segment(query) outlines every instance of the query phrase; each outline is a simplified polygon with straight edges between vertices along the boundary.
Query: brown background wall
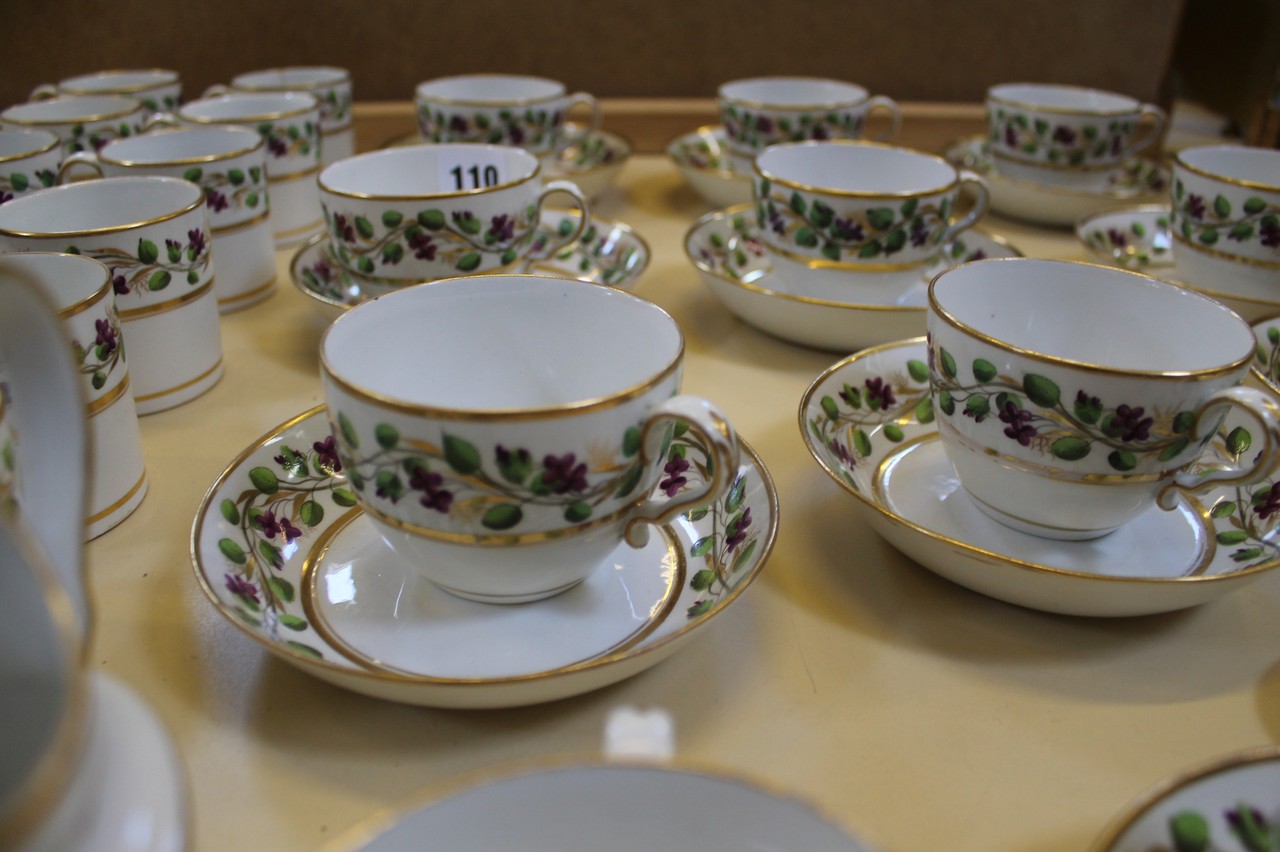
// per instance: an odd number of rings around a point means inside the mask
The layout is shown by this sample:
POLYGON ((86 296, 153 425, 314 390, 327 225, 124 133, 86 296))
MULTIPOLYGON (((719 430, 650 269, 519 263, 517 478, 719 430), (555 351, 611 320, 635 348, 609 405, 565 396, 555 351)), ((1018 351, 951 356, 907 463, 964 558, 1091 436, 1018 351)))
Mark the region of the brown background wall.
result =
POLYGON ((773 3, 743 0, 256 0, 0 0, 0 17, 6 44, 0 78, 0 106, 22 101, 35 84, 104 68, 163 66, 181 71, 189 98, 243 70, 298 64, 332 64, 350 68, 359 100, 409 100, 416 83, 432 77, 465 72, 498 71, 540 74, 605 97, 711 97, 721 81, 759 74, 811 74, 847 79, 901 100, 980 101, 988 84, 1019 79, 1076 83, 1121 91, 1146 100, 1167 100, 1167 70, 1183 2, 1178 0, 786 0, 773 3))

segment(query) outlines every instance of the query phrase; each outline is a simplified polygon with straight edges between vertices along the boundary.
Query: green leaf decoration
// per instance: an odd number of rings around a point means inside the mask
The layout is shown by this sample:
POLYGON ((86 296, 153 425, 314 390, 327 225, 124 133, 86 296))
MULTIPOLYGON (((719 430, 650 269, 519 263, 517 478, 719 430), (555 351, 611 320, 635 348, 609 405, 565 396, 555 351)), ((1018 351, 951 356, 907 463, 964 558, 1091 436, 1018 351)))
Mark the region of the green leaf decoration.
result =
POLYGON ((402 214, 393 210, 387 210, 382 213, 381 218, 382 224, 389 229, 393 229, 399 226, 403 220, 402 214))
POLYGON ((354 493, 350 489, 336 488, 330 493, 335 504, 345 508, 349 508, 356 505, 356 498, 354 493))
POLYGON ((228 169, 227 177, 229 182, 234 186, 239 186, 243 184, 245 180, 245 173, 240 169, 236 168, 228 169))
POLYGON ((264 540, 258 541, 258 550, 263 559, 270 565, 275 566, 283 562, 280 549, 264 540))
POLYGON ((1095 398, 1083 398, 1078 397, 1074 404, 1073 409, 1075 416, 1083 423, 1091 425, 1096 424, 1099 420, 1103 412, 1102 403, 1095 398))
POLYGON ((919 199, 913 197, 903 202, 899 209, 901 216, 905 219, 912 217, 918 209, 919 199))
POLYGON ((1252 437, 1248 430, 1243 427, 1237 427, 1228 434, 1226 441, 1226 445, 1228 453, 1235 457, 1239 457, 1248 451, 1252 443, 1252 437))
POLYGON ((955 410, 955 406, 954 399, 948 391, 943 390, 938 393, 938 407, 948 416, 954 414, 955 410))
POLYGON ((690 555, 695 558, 701 558, 706 556, 715 547, 715 536, 713 535, 701 539, 696 542, 690 551, 690 555))
POLYGON ((323 520, 324 514, 323 507, 317 502, 313 500, 307 500, 299 507, 299 518, 304 525, 311 527, 315 527, 323 520))
POLYGON ((579 523, 586 520, 591 517, 593 510, 591 505, 585 501, 576 501, 565 509, 563 516, 568 523, 579 523))
POLYGON ((1237 506, 1236 502, 1224 499, 1218 502, 1212 509, 1210 514, 1213 519, 1222 519, 1230 516, 1235 513, 1237 506))
POLYGON ((1244 241, 1252 238, 1255 232, 1254 224, 1247 222, 1240 222, 1233 227, 1229 233, 1230 238, 1240 241, 1244 241))
POLYGON ((837 404, 833 398, 829 396, 823 396, 820 401, 820 405, 827 417, 834 421, 839 419, 839 409, 837 404))
POLYGON ((1003 411, 1011 405, 1016 409, 1022 409, 1021 399, 1016 395, 1005 392, 1002 392, 996 395, 995 406, 998 410, 1003 411))
POLYGON ((1213 206, 1215 214, 1220 218, 1229 218, 1231 214, 1231 205, 1229 200, 1224 196, 1220 194, 1214 198, 1213 206))
POLYGON ((258 204, 260 199, 258 192, 250 192, 245 197, 245 203, 248 208, 255 208, 258 204))
POLYGON ((199 183, 203 175, 203 170, 199 167, 192 167, 187 169, 186 169, 183 176, 187 181, 199 183))
POLYGON ((900 443, 904 438, 904 434, 901 428, 894 424, 890 423, 884 425, 883 433, 887 439, 894 443, 900 443))
POLYGON ((703 569, 694 573, 689 584, 692 589, 696 591, 705 591, 716 581, 716 574, 714 570, 708 569, 703 569))
POLYGON ((1196 421, 1196 416, 1195 412, 1189 411, 1178 412, 1173 419, 1172 424, 1172 429, 1174 433, 1179 434, 1190 433, 1194 426, 1196 421))
POLYGON ((388 244, 384 246, 382 254, 385 263, 395 264, 404 258, 404 247, 400 242, 396 241, 388 244))
POLYGON ((1263 553, 1262 549, 1257 547, 1245 548, 1236 551, 1231 554, 1231 560, 1238 562, 1247 562, 1261 557, 1263 553))
POLYGON ((1248 540, 1248 533, 1242 530, 1228 530, 1217 534, 1216 539, 1219 544, 1227 546, 1235 545, 1243 543, 1248 540))
POLYGON ((930 423, 934 421, 935 417, 933 402, 931 398, 925 397, 918 402, 915 407, 913 413, 917 421, 922 424, 930 423))
POLYGON ((1023 390, 1031 401, 1038 406, 1046 408, 1055 407, 1059 402, 1061 393, 1059 387, 1051 380, 1037 374, 1027 374, 1023 380, 1023 390))
POLYGON ((442 211, 434 209, 420 211, 416 217, 419 224, 425 228, 434 231, 439 230, 445 226, 445 217, 442 211))
POLYGON ((1266 330, 1266 335, 1268 340, 1273 346, 1279 344, 1280 344, 1280 327, 1274 326, 1269 326, 1266 330))
POLYGON ((233 501, 229 499, 223 499, 219 506, 220 512, 222 516, 229 524, 238 525, 241 518, 240 512, 233 501))
POLYGON ((889 208, 871 208, 866 213, 867 221, 871 228, 880 231, 886 230, 893 225, 896 218, 893 210, 889 208))
POLYGON ((819 241, 816 232, 809 228, 801 228, 795 232, 795 241, 797 245, 808 248, 816 247, 819 241))
POLYGON ((457 224, 460 230, 469 235, 476 235, 480 233, 482 226, 481 221, 472 215, 468 214, 457 220, 457 224))
POLYGON ((298 616, 286 613, 282 613, 277 616, 277 623, 282 626, 288 629, 299 632, 305 630, 308 626, 306 621, 298 616))
POLYGON ((944 348, 940 347, 938 353, 938 360, 944 377, 954 380, 957 376, 957 365, 955 360, 951 353, 944 348))
POLYGON ((167 244, 166 247, 168 259, 172 263, 180 263, 182 256, 182 245, 167 244))
POLYGON ((790 209, 798 216, 804 216, 807 208, 804 198, 797 192, 793 192, 790 199, 789 204, 790 209))
POLYGON ((1158 455, 1159 461, 1169 461, 1176 457, 1186 450, 1190 442, 1189 437, 1183 436, 1176 439, 1158 455))
POLYGON ((903 229, 897 228, 891 232, 885 241, 885 252, 891 254, 901 250, 905 246, 907 239, 907 234, 903 229))
POLYGON ((1169 821, 1169 830, 1176 852, 1208 852, 1210 840, 1210 832, 1208 824, 1204 817, 1199 813, 1190 811, 1185 811, 1175 814, 1169 821))
POLYGON ((622 455, 626 458, 634 457, 640 450, 641 446, 641 431, 639 427, 630 427, 624 431, 621 447, 622 455))
POLYGON ((826 228, 831 225, 835 218, 834 210, 820 200, 815 200, 812 205, 810 218, 814 226, 818 228, 826 228))
POLYGON ((368 218, 359 215, 354 218, 354 225, 357 232, 363 239, 371 239, 375 232, 372 224, 368 218))
POLYGON ((384 423, 380 423, 375 426, 374 433, 375 440, 379 446, 386 450, 393 450, 399 443, 400 435, 397 429, 389 424, 384 423))
POLYGON ((739 476, 731 486, 725 497, 725 511, 729 513, 735 512, 739 509, 745 498, 746 488, 746 482, 744 477, 739 476))
POLYGON ((1051 453, 1056 457, 1066 461, 1078 461, 1089 455, 1092 445, 1088 440, 1073 436, 1057 439, 1050 447, 1051 453))
POLYGON ((644 473, 644 469, 641 465, 637 464, 630 469, 626 475, 620 482, 614 496, 620 498, 625 497, 632 493, 639 484, 643 478, 644 473))
POLYGON ((295 590, 292 584, 288 581, 279 577, 272 576, 267 578, 266 583, 276 597, 287 603, 292 602, 295 597, 295 590))
POLYGON ((993 363, 985 359, 974 359, 972 366, 973 373, 976 380, 981 383, 986 383, 991 381, 997 377, 998 373, 997 369, 993 363))
POLYGON ((359 449, 359 442, 357 433, 353 424, 345 413, 338 413, 338 423, 341 436, 344 440, 352 449, 359 449))
MULTIPOLYGON (((499 262, 503 266, 508 265, 516 261, 519 256, 517 251, 513 248, 509 248, 502 253, 499 262)), ((582 262, 582 271, 587 271, 590 267, 590 263, 586 258, 582 262)), ((609 274, 607 270, 605 274, 607 276, 609 274)))
POLYGON ((836 243, 828 241, 824 243, 821 249, 822 256, 833 261, 839 261, 841 258, 841 249, 836 243))
POLYGON ((137 255, 140 262, 145 265, 152 265, 156 263, 159 257, 159 252, 155 243, 145 239, 140 239, 138 244, 137 255))
POLYGON ((1133 470, 1137 464, 1137 460, 1134 454, 1125 450, 1114 450, 1108 457, 1108 462, 1113 469, 1122 472, 1127 472, 1133 470))
POLYGON ((248 476, 251 483, 260 493, 270 496, 278 492, 279 488, 279 481, 275 473, 270 469, 264 466, 256 466, 249 471, 248 476))
POLYGON ((968 398, 965 403, 965 411, 970 414, 976 419, 980 419, 985 417, 990 414, 990 401, 988 397, 979 395, 975 395, 968 398))
POLYGON ((856 450, 863 457, 869 456, 872 452, 872 448, 869 436, 863 429, 857 429, 853 435, 853 443, 856 450))
POLYGON ((1213 245, 1218 241, 1219 235, 1216 229, 1208 228, 1201 232, 1198 238, 1201 243, 1207 245, 1213 245))
POLYGON ((305 656, 317 659, 323 659, 322 653, 314 648, 306 644, 294 641, 289 641, 285 643, 292 650, 305 656))
POLYGON ((922 384, 926 383, 929 377, 927 363, 918 359, 909 359, 906 365, 908 373, 912 380, 922 384))
POLYGON ((1262 198, 1256 197, 1250 197, 1244 202, 1243 207, 1245 214, 1252 216, 1263 212, 1266 208, 1266 203, 1262 198))
POLYGON ((223 556, 232 562, 239 565, 244 565, 247 560, 247 556, 244 551, 237 542, 229 538, 224 538, 219 540, 218 547, 223 556))
POLYGON ((771 181, 768 179, 761 179, 759 183, 759 193, 761 197, 767 196, 772 187, 771 181))
POLYGON ((481 468, 481 456, 476 447, 464 439, 457 436, 446 434, 443 439, 443 446, 446 463, 457 473, 464 476, 473 474, 481 468))
POLYGON ((857 254, 861 258, 866 259, 878 256, 882 250, 881 244, 877 241, 873 240, 863 245, 857 254))
POLYGON ((376 269, 376 266, 372 258, 368 256, 361 256, 357 263, 358 270, 364 274, 373 274, 376 269))
POLYGON ((464 255, 456 262, 456 269, 466 272, 473 271, 478 268, 482 260, 481 253, 473 251, 464 255))

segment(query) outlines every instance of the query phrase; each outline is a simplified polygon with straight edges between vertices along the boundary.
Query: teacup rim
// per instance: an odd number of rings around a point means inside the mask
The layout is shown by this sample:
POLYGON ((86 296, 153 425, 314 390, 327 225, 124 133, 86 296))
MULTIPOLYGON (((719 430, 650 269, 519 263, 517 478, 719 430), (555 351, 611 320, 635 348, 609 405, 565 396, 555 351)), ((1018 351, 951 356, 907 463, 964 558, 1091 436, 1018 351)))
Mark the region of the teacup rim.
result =
POLYGON ((182 82, 180 72, 173 69, 160 67, 148 68, 115 68, 75 75, 61 79, 57 84, 58 90, 70 95, 124 94, 149 91, 182 82), (97 89, 77 87, 73 85, 76 81, 108 78, 112 76, 122 76, 128 74, 155 74, 168 76, 156 82, 114 87, 110 89, 97 89))
POLYGON ((39 101, 31 101, 10 106, 0 113, 1 120, 26 127, 37 127, 73 123, 77 123, 123 118, 145 109, 140 101, 126 95, 109 93, 80 95, 76 94, 61 95, 39 101), (26 108, 38 108, 91 99, 99 99, 119 102, 120 110, 109 111, 77 116, 21 118, 15 117, 12 113, 26 111, 26 108))
POLYGON ((322 65, 289 65, 256 69, 239 73, 233 77, 230 84, 233 90, 251 93, 272 93, 276 92, 320 89, 351 82, 350 71, 343 66, 322 65), (336 72, 335 79, 274 85, 255 84, 243 82, 248 78, 260 75, 300 72, 336 72))
POLYGON ((1210 150, 1224 150, 1265 151, 1271 150, 1240 144, 1214 144, 1208 145, 1194 146, 1177 151, 1174 156, 1174 164, 1179 167, 1202 177, 1230 185, 1280 193, 1280 183, 1270 184, 1213 173, 1202 168, 1188 163, 1185 157, 1188 152, 1210 150))
POLYGON ((1142 102, 1138 99, 1123 93, 1077 84, 1015 81, 997 84, 989 87, 986 93, 987 100, 1005 105, 1047 113, 1069 115, 1117 116, 1142 111, 1142 102), (1093 93, 1128 101, 1131 106, 1115 109, 1089 109, 1058 107, 1027 102, 999 94, 999 90, 1013 87, 1035 87, 1085 93, 1093 93))
POLYGON ((39 192, 16 198, 0 209, 0 216, 4 215, 4 209, 13 209, 22 204, 37 203, 42 199, 53 197, 52 193, 81 192, 83 187, 98 187, 124 182, 162 182, 179 187, 186 187, 195 192, 194 200, 177 210, 143 220, 95 228, 52 231, 34 231, 9 229, 0 224, 0 235, 16 238, 32 238, 41 239, 89 236, 123 232, 172 220, 201 208, 205 202, 203 190, 197 185, 183 179, 154 175, 139 175, 105 178, 71 183, 44 189, 39 192))
POLYGON ((318 348, 321 373, 347 393, 367 403, 383 409, 413 416, 424 416, 462 422, 510 422, 554 419, 614 408, 647 393, 681 369, 686 348, 686 340, 683 330, 669 312, 656 303, 629 293, 587 282, 521 273, 491 273, 443 278, 387 293, 353 306, 332 321, 321 336, 318 348), (665 365, 634 384, 597 397, 553 405, 500 408, 456 407, 418 403, 363 388, 335 371, 328 355, 328 340, 344 321, 349 324, 375 304, 386 299, 411 298, 404 294, 428 291, 422 289, 441 285, 464 287, 490 279, 514 279, 533 279, 546 284, 599 293, 606 298, 614 298, 644 306, 646 310, 656 311, 669 322, 675 334, 676 347, 665 365))
POLYGON ((778 144, 766 149, 753 161, 753 169, 756 175, 782 186, 837 197, 862 198, 911 198, 948 191, 958 186, 962 179, 961 170, 941 156, 927 152, 877 141, 848 139, 829 139, 825 140, 805 140, 778 144), (946 167, 952 174, 951 180, 940 186, 914 190, 886 191, 846 190, 816 186, 778 176, 761 167, 760 159, 771 151, 796 149, 804 147, 827 147, 835 145, 866 149, 886 149, 928 159, 946 167))
POLYGON ((1045 364, 1121 378, 1175 381, 1208 380, 1248 368, 1255 354, 1256 345, 1251 326, 1232 309, 1208 296, 1164 279, 1138 272, 1093 262, 1021 257, 1017 258, 989 258, 973 261, 942 271, 928 282, 927 315, 934 315, 963 335, 999 350, 1045 364), (959 319, 939 302, 935 292, 938 282, 949 274, 979 264, 1011 262, 1094 268, 1110 275, 1119 274, 1143 282, 1143 286, 1150 286, 1177 291, 1210 307, 1235 318, 1244 331, 1243 339, 1247 345, 1241 357, 1227 363, 1191 370, 1148 370, 1100 364, 1046 353, 1002 341, 959 319))
POLYGON ((476 106, 496 108, 506 106, 525 106, 547 102, 567 97, 569 93, 568 86, 559 80, 539 75, 506 73, 500 72, 483 72, 467 74, 455 74, 436 77, 419 82, 415 87, 414 94, 415 101, 419 101, 458 106, 476 106), (534 97, 505 99, 501 100, 466 98, 452 98, 423 94, 422 88, 430 84, 469 79, 498 79, 496 78, 527 80, 551 84, 559 90, 551 95, 534 97))
POLYGON ((483 143, 425 143, 417 145, 382 149, 366 152, 326 165, 315 178, 320 191, 338 197, 362 200, 405 202, 423 199, 442 199, 486 194, 518 186, 539 178, 542 170, 541 160, 526 150, 518 147, 483 143), (524 176, 490 186, 430 193, 406 193, 402 194, 366 193, 336 188, 325 182, 325 174, 340 166, 352 167, 356 161, 367 162, 371 160, 407 156, 406 152, 439 151, 443 149, 460 147, 475 149, 482 148, 499 152, 505 156, 526 157, 532 164, 532 170, 524 176))
POLYGON ((42 147, 7 155, 0 155, 0 163, 10 162, 35 156, 55 150, 61 145, 61 140, 56 134, 38 127, 21 127, 17 128, 0 128, 0 134, 24 135, 38 137, 48 137, 48 141, 42 147))
POLYGON ((224 94, 200 98, 183 105, 178 109, 178 114, 181 119, 199 125, 215 125, 231 123, 273 121, 301 116, 319 110, 319 101, 309 93, 293 90, 282 91, 248 92, 235 91, 224 94), (200 116, 190 114, 191 108, 214 103, 231 103, 236 101, 263 97, 277 97, 287 99, 302 99, 300 107, 250 114, 243 114, 232 116, 200 116))
POLYGON ((114 140, 102 148, 97 154, 99 161, 123 167, 177 166, 220 161, 248 154, 265 146, 265 139, 259 134, 246 128, 230 125, 223 126, 177 127, 157 128, 144 135, 134 136, 114 140), (107 152, 114 147, 136 140, 150 138, 158 138, 168 135, 211 131, 223 132, 227 131, 239 134, 252 134, 254 142, 246 147, 219 154, 197 155, 183 158, 163 159, 120 159, 109 156, 107 152))
POLYGON ((870 90, 858 84, 834 78, 809 75, 757 75, 726 81, 717 88, 717 97, 723 101, 756 109, 783 110, 840 109, 860 106, 872 98, 870 90), (725 92, 731 86, 761 81, 815 82, 825 84, 832 83, 858 90, 862 95, 848 99, 835 99, 805 103, 776 103, 730 95, 725 92))
POLYGON ((59 319, 65 319, 80 313, 97 303, 110 294, 112 283, 111 271, 105 264, 95 258, 64 252, 42 251, 0 253, 0 270, 8 263, 22 264, 30 262, 38 262, 42 258, 60 258, 54 263, 66 263, 61 259, 72 258, 73 262, 81 265, 88 264, 88 268, 99 267, 103 281, 90 293, 74 301, 63 304, 47 293, 49 301, 59 319))

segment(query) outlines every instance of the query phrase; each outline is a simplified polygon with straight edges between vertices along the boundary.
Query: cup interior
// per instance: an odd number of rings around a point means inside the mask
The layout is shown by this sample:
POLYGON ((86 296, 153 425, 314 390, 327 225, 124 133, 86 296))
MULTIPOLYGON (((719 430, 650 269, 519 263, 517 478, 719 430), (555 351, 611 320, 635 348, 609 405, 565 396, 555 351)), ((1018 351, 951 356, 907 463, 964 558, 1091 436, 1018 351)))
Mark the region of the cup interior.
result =
POLYGON ((520 75, 482 74, 457 76, 431 80, 419 84, 416 91, 418 97, 425 100, 456 101, 461 103, 498 105, 550 99, 562 96, 565 92, 564 84, 549 79, 520 75))
POLYGON ((0 160, 28 156, 50 150, 60 142, 54 134, 41 130, 11 129, 0 130, 0 160))
POLYGON ((1241 181, 1280 191, 1280 151, 1242 146, 1224 146, 1199 147, 1184 149, 1177 154, 1177 161, 1195 170, 1208 175, 1234 181, 1241 181))
POLYGON ((90 258, 68 254, 37 252, 0 253, 0 278, 19 278, 34 283, 49 299, 56 311, 62 312, 88 301, 101 294, 110 279, 108 269, 102 263, 90 258))
POLYGON ((8 108, 2 114, 4 119, 19 122, 59 122, 82 121, 121 117, 141 109, 140 103, 135 99, 120 95, 70 95, 16 105, 8 108))
POLYGON ((857 104, 869 98, 867 90, 855 84, 830 79, 805 77, 760 77, 732 81, 721 86, 719 92, 721 99, 736 102, 746 106, 773 108, 834 108, 857 104))
POLYGON ((302 87, 306 88, 325 85, 333 85, 347 81, 348 75, 344 68, 324 66, 305 66, 262 70, 249 72, 238 75, 231 82, 236 88, 271 90, 287 89, 291 87, 302 87))
POLYGON ((1023 107, 1053 111, 1076 111, 1084 113, 1112 113, 1136 110, 1140 104, 1134 99, 1124 95, 1093 89, 1073 86, 1029 83, 1015 83, 995 86, 988 91, 989 98, 1023 107))
POLYGON ((950 318, 971 336, 1007 349, 1119 373, 1163 374, 1214 371, 1249 360, 1255 347, 1252 332, 1240 317, 1220 303, 1177 286, 1141 274, 1082 263, 1028 259, 1005 259, 970 262, 938 275, 930 286, 930 311, 950 318))
POLYGON ((443 280, 407 289, 360 304, 334 322, 321 341, 321 357, 328 372, 366 394, 425 409, 461 412, 489 412, 574 407, 626 394, 662 376, 678 362, 684 347, 681 332, 669 315, 651 303, 599 285, 534 276, 495 276, 443 280))
POLYGON ((838 193, 859 194, 917 194, 945 190, 957 181, 955 168, 938 157, 907 149, 875 144, 829 141, 792 143, 774 146, 763 151, 756 159, 756 169, 763 176, 777 182, 838 193))
POLYGON ((127 165, 161 165, 194 159, 221 158, 247 153, 263 145, 260 135, 254 131, 236 127, 210 127, 206 128, 179 128, 115 140, 104 147, 99 156, 105 162, 127 165))
POLYGON ((181 179, 154 176, 107 178, 80 182, 43 190, 16 198, 0 207, 0 232, 41 236, 80 233, 133 227, 159 219, 167 218, 197 207, 203 201, 203 190, 197 185, 181 179))
POLYGON ((159 86, 177 83, 180 77, 176 71, 165 69, 135 69, 129 70, 107 71, 76 76, 62 80, 59 85, 61 89, 78 93, 98 93, 142 91, 159 86))
POLYGON ((298 92, 273 92, 269 93, 232 93, 194 101, 183 106, 179 112, 183 119, 199 122, 234 121, 264 121, 296 115, 319 108, 317 102, 311 95, 298 92))
POLYGON ((450 174, 450 168, 469 162, 497 164, 498 180, 485 189, 494 189, 528 180, 538 173, 539 163, 535 157, 522 149, 506 146, 454 143, 395 148, 358 155, 329 165, 319 175, 319 184, 322 189, 336 194, 359 197, 370 196, 389 199, 458 194, 457 184, 450 174))

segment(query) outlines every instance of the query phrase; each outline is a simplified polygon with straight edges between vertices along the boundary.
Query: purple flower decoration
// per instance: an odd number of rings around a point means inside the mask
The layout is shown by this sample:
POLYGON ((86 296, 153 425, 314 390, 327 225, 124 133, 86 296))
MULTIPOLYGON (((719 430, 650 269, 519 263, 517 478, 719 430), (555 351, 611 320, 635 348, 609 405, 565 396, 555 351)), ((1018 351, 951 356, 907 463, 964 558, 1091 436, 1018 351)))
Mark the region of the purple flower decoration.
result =
POLYGON ((509 129, 508 133, 511 144, 518 146, 524 142, 526 137, 523 128, 517 125, 512 125, 509 129))
POLYGON ((1195 220, 1201 220, 1205 217, 1206 207, 1203 197, 1197 194, 1192 193, 1187 196, 1185 207, 1186 214, 1195 220))
POLYGON ((240 576, 235 574, 227 573, 225 576, 226 587, 232 594, 246 599, 256 604, 260 604, 260 600, 257 587, 240 576))
POLYGON ((586 463, 576 463, 576 454, 568 453, 562 456, 546 455, 543 461, 543 483, 551 487, 556 494, 564 494, 571 491, 578 492, 586 491, 588 484, 586 479, 587 467, 586 463))
POLYGON ((1118 248, 1123 248, 1127 246, 1128 240, 1126 234, 1122 231, 1116 228, 1109 228, 1106 232, 1107 240, 1114 246, 1118 248))
POLYGON ((333 213, 333 231, 343 242, 352 243, 356 242, 356 235, 353 224, 347 216, 339 213, 333 213))
POLYGON ((930 234, 930 230, 922 218, 917 218, 912 222, 910 234, 910 242, 912 246, 918 248, 925 245, 930 234))
POLYGON ((469 129, 469 124, 465 117, 455 114, 449 120, 448 125, 450 132, 457 135, 464 135, 468 133, 469 129))
POLYGON ((1150 428, 1153 424, 1153 418, 1143 416, 1145 412, 1144 407, 1132 407, 1122 404, 1116 408, 1113 425, 1116 430, 1124 430, 1120 440, 1128 442, 1148 440, 1150 436, 1150 428))
POLYGON ((831 234, 839 240, 846 242, 861 242, 865 237, 865 231, 860 223, 846 218, 836 217, 831 229, 831 234))
POLYGON ((96 337, 93 345, 102 347, 104 357, 114 352, 117 347, 117 342, 116 331, 111 325, 108 319, 97 319, 95 323, 96 337))
POLYGON ((786 228, 786 224, 784 220, 778 212, 775 205, 769 204, 767 208, 768 219, 771 230, 780 236, 785 236, 786 228))
POLYGON ((836 456, 845 467, 852 468, 856 466, 856 459, 845 445, 833 438, 827 446, 836 456))
POLYGON ((269 539, 274 539, 282 533, 282 528, 275 515, 271 510, 266 510, 256 517, 255 521, 265 537, 269 539))
POLYGON ((762 134, 771 134, 774 130, 774 122, 767 116, 761 115, 756 118, 755 125, 756 131, 762 134))
POLYGON ((891 387, 880 377, 872 377, 865 380, 865 396, 869 405, 873 409, 887 410, 897 402, 891 387))
POLYGON ((1253 508, 1258 517, 1265 520, 1280 511, 1280 481, 1277 481, 1253 508))
POLYGON ((515 223, 513 218, 506 214, 498 214, 491 219, 490 232, 496 241, 500 243, 510 241, 514 235, 514 229, 515 223))
POLYGON ((189 241, 188 246, 192 253, 193 258, 198 257, 205 252, 207 246, 206 237, 203 231, 199 227, 188 231, 187 236, 189 241))
POLYGON ((0 205, 12 200, 15 197, 13 193, 11 193, 0 190, 0 205))
POLYGON ((211 212, 216 213, 226 210, 229 206, 229 202, 225 194, 211 188, 206 189, 206 203, 211 212))
POLYGON ((830 138, 829 132, 826 126, 822 124, 818 124, 813 127, 809 137, 814 140, 826 140, 830 138))
POLYGON ((1036 436, 1037 431, 1031 424, 1032 416, 1031 412, 1019 408, 1011 401, 1006 403, 999 415, 1000 420, 1008 425, 1003 432, 1008 437, 1016 441, 1023 446, 1029 446, 1032 438, 1036 436))
POLYGON ((1016 132, 1012 126, 1006 126, 1004 133, 1004 144, 1010 148, 1016 148, 1018 145, 1018 138, 1016 132))
POLYGON ((676 456, 666 463, 663 470, 667 477, 659 483, 659 488, 669 497, 673 497, 686 485, 688 480, 683 474, 691 465, 683 456, 676 456))
POLYGON ((730 524, 726 530, 726 553, 731 553, 746 539, 748 530, 752 522, 750 507, 743 510, 742 516, 730 524))
POLYGON ((326 283, 331 281, 333 277, 333 268, 325 260, 319 260, 310 267, 310 271, 318 278, 326 283))
POLYGON ((1274 218, 1270 217, 1261 222, 1259 229, 1261 243, 1265 246, 1271 248, 1280 248, 1280 222, 1274 218))
POLYGON ((116 275, 112 278, 113 290, 116 295, 127 295, 129 291, 127 280, 124 275, 116 275))
POLYGON ((288 151, 288 147, 282 139, 276 135, 272 134, 267 136, 266 141, 268 150, 272 156, 279 158, 287 155, 288 151))
POLYGON ((443 477, 437 473, 428 471, 423 467, 416 467, 411 475, 410 488, 423 493, 419 500, 420 504, 426 508, 431 509, 442 514, 448 514, 453 500, 453 493, 442 487, 444 483, 443 477))
POLYGON ((1059 126, 1055 128, 1053 135, 1053 140, 1059 144, 1068 145, 1074 144, 1076 140, 1076 132, 1068 126, 1059 126))
POLYGON ((425 231, 415 230, 408 234, 408 243, 416 258, 430 261, 436 259, 437 247, 431 235, 425 231))
POLYGON ((342 471, 342 464, 338 456, 334 435, 328 435, 325 440, 313 442, 312 448, 317 455, 317 461, 322 468, 333 473, 342 471))

